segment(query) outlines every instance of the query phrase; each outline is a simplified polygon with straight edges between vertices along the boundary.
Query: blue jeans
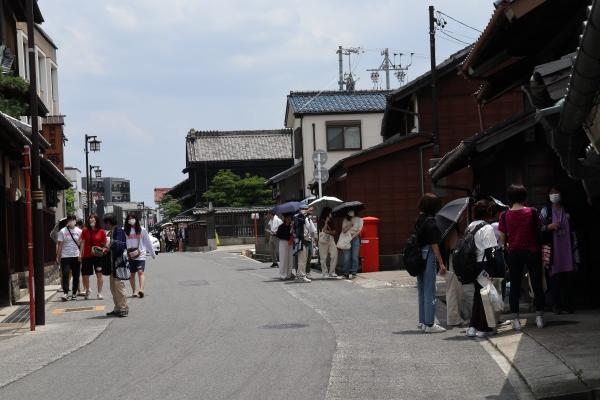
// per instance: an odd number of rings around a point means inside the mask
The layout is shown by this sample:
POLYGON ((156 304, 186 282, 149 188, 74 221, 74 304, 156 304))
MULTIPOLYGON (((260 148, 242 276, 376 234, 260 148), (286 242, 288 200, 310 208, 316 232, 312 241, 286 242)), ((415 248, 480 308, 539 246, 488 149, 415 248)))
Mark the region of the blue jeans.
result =
POLYGON ((426 259, 426 266, 425 270, 421 275, 417 276, 418 296, 418 302, 419 322, 429 326, 433 325, 435 320, 436 302, 436 283, 437 267, 434 254, 430 244, 422 248, 422 253, 423 259, 426 259))
POLYGON ((351 242, 351 248, 348 250, 344 250, 343 255, 343 271, 345 275, 352 274, 356 274, 358 270, 359 259, 360 241, 360 237, 356 236, 351 242))

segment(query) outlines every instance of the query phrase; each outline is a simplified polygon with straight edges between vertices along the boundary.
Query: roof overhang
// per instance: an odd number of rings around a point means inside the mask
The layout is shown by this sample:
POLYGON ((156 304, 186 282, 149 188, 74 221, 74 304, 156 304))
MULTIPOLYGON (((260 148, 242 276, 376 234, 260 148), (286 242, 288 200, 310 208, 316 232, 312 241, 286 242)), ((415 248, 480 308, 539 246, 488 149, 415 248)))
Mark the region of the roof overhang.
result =
POLYGON ((40 173, 43 180, 48 188, 55 190, 65 190, 71 188, 71 183, 67 177, 49 160, 41 156, 40 161, 40 173))
POLYGON ((284 180, 300 173, 303 171, 303 161, 300 161, 291 167, 268 179, 265 183, 265 185, 270 185, 278 183, 284 180))

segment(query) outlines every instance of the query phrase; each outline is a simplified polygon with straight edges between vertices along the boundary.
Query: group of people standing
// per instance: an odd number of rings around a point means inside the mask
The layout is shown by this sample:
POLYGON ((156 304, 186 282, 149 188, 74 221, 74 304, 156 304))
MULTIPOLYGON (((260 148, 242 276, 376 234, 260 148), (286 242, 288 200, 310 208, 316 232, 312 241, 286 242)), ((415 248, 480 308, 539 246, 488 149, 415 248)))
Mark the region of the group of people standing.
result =
POLYGON ((343 260, 343 276, 347 279, 353 279, 358 271, 359 261, 360 235, 363 225, 363 221, 354 210, 349 210, 344 217, 341 225, 340 238, 336 243, 336 229, 331 207, 323 207, 316 225, 312 215, 314 210, 306 205, 302 205, 297 213, 285 213, 281 217, 270 212, 266 215, 268 219, 266 228, 269 251, 272 261, 271 267, 279 269, 278 278, 282 280, 296 280, 308 283, 313 278, 311 274, 311 262, 314 246, 318 246, 321 270, 323 279, 337 279, 338 252, 342 250, 343 260))
POLYGON ((579 262, 576 237, 571 225, 570 216, 563 206, 560 190, 552 188, 548 195, 548 204, 540 211, 526 205, 527 191, 523 185, 509 185, 507 193, 509 209, 502 209, 494 202, 484 199, 473 204, 471 208, 472 221, 466 227, 463 236, 472 235, 475 247, 475 261, 479 275, 471 282, 464 284, 457 277, 458 271, 453 268, 453 254, 461 243, 457 225, 443 237, 434 217, 442 206, 440 198, 430 193, 424 195, 419 204, 419 215, 414 227, 426 266, 422 274, 417 276, 418 288, 419 328, 428 333, 444 332, 446 329, 435 322, 436 296, 436 276, 447 274, 447 325, 466 325, 466 335, 470 337, 483 337, 496 333, 496 325, 489 324, 480 290, 494 278, 503 279, 501 295, 504 299, 505 287, 509 288, 508 292, 512 329, 521 330, 520 303, 522 282, 526 271, 533 294, 533 302, 536 312, 535 322, 538 328, 543 328, 546 292, 544 283, 548 280, 555 313, 573 313, 573 274, 579 262), (466 290, 469 286, 473 291, 472 300, 467 297, 466 290), (470 307, 463 306, 470 301, 470 307))
POLYGON ((125 281, 117 278, 114 267, 117 259, 127 253, 130 276, 128 277, 132 291, 132 297, 144 297, 145 267, 146 254, 150 254, 154 258, 155 254, 147 231, 141 226, 137 214, 128 214, 125 228, 119 227, 115 217, 111 214, 106 214, 102 220, 95 214, 91 214, 82 229, 77 226, 76 216, 71 215, 66 218, 66 226, 56 232, 56 262, 60 267, 61 271, 62 301, 77 300, 77 295, 80 290, 80 275, 82 278, 84 295, 86 300, 93 298, 90 282, 90 276, 96 274, 97 286, 96 299, 103 300, 104 276, 110 277, 110 288, 115 307, 108 315, 124 317, 128 315, 128 307, 126 298, 125 281), (139 286, 136 291, 136 274, 138 278, 139 286), (69 296, 70 281, 72 282, 70 295, 69 296))

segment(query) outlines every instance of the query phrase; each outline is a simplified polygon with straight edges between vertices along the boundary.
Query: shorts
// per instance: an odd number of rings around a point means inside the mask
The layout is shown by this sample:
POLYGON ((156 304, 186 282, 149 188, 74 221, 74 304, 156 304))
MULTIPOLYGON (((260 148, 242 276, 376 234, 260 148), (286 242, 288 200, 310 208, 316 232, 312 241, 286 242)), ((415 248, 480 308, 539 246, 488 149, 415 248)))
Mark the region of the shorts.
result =
POLYGON ((133 274, 137 272, 144 272, 145 270, 145 260, 130 260, 129 263, 129 268, 131 273, 133 274))
POLYGON ((107 256, 103 256, 101 257, 91 257, 82 259, 82 275, 90 276, 96 273, 101 273, 104 275, 110 275, 110 271, 108 263, 109 261, 107 256))

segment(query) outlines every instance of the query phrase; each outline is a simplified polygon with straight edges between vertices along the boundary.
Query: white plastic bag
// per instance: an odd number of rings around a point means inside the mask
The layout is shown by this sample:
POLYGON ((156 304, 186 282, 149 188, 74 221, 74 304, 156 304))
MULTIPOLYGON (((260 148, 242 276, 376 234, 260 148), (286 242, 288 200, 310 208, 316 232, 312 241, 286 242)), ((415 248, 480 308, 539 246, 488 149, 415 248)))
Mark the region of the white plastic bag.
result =
POLYGON ((495 287, 490 283, 489 283, 479 291, 480 292, 488 326, 492 328, 496 326, 499 315, 504 309, 504 304, 502 299, 495 287))

